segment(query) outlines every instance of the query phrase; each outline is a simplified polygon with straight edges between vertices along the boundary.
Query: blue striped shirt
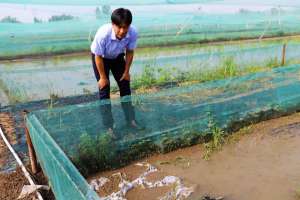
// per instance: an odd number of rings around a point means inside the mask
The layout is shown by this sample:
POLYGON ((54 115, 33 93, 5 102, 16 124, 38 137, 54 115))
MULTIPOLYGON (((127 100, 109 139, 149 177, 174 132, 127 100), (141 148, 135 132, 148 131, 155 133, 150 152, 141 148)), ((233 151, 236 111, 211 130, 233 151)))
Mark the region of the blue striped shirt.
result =
POLYGON ((130 25, 127 35, 122 39, 121 40, 117 39, 112 27, 112 24, 105 24, 99 28, 91 45, 91 52, 95 54, 96 55, 101 56, 104 58, 112 59, 116 58, 119 54, 124 53, 126 49, 130 50, 134 50, 136 48, 138 35, 136 28, 134 26, 130 25))

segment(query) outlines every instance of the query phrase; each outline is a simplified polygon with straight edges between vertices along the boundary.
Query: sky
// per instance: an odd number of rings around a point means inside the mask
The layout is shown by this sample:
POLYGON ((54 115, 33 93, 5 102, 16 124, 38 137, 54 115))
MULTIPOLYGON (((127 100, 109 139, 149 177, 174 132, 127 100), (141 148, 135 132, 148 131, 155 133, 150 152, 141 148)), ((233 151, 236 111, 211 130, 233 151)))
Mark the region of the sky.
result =
MULTIPOLYGON (((165 14, 174 12, 181 13, 196 13, 213 14, 236 13, 242 8, 252 11, 265 11, 269 10, 274 7, 280 7, 284 9, 291 9, 298 3, 295 1, 291 1, 287 0, 283 2, 278 0, 265 0, 261 4, 258 0, 257 3, 252 3, 257 0, 224 0, 222 1, 214 1, 211 3, 175 4, 155 5, 132 5, 124 6, 131 9, 135 15, 152 14, 154 9, 157 12, 163 13, 165 14), (285 5, 281 4, 279 3, 284 3, 285 5)), ((17 17, 16 18, 23 23, 32 23, 34 16, 42 20, 47 21, 51 16, 56 15, 68 14, 74 16, 94 17, 95 13, 96 6, 86 5, 48 5, 26 4, 5 3, 1 3, 6 1, 0 0, 0 20, 1 19, 7 16, 17 17)), ((115 5, 111 8, 113 9, 120 6, 115 5)), ((299 2, 299 8, 300 6, 300 0, 299 2)), ((156 1, 161 1, 159 0, 153 0, 156 1)), ((39 0, 32 0, 37 1, 39 0)))

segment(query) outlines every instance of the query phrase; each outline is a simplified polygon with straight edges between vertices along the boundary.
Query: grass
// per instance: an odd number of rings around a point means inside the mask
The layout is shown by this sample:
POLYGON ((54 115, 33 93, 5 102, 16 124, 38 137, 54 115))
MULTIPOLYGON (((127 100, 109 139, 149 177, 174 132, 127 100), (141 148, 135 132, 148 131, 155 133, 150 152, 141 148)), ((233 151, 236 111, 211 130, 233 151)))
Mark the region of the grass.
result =
POLYGON ((92 172, 95 172, 99 169, 106 169, 109 164, 110 166, 110 161, 113 156, 114 158, 115 151, 112 151, 114 144, 110 135, 108 134, 100 134, 96 137, 94 138, 89 135, 90 134, 85 133, 80 136, 80 141, 78 147, 78 157, 74 158, 73 159, 74 163, 79 167, 83 174, 88 174, 92 172))
POLYGON ((11 83, 11 88, 9 88, 0 78, 0 90, 2 90, 6 96, 10 104, 14 105, 15 104, 22 103, 28 100, 29 100, 29 96, 27 95, 25 90, 21 88, 19 88, 15 86, 14 85, 13 87, 14 83, 11 83))
POLYGON ((216 151, 220 151, 225 144, 234 144, 238 142, 244 136, 251 133, 251 132, 253 125, 246 126, 231 134, 227 133, 216 125, 213 118, 211 118, 208 125, 210 135, 212 136, 210 141, 206 143, 203 144, 205 151, 204 150, 204 155, 201 157, 205 160, 210 160, 212 153, 216 151))
POLYGON ((211 156, 211 155, 214 151, 218 151, 222 149, 222 147, 225 142, 225 132, 220 128, 216 125, 213 119, 210 119, 208 126, 209 130, 210 133, 212 137, 210 141, 206 143, 204 143, 204 147, 205 151, 203 157, 204 160, 209 160, 211 156))
MULTIPOLYGON (((179 86, 217 80, 240 76, 252 73, 268 71, 280 66, 279 58, 271 58, 267 60, 263 64, 259 65, 253 65, 249 64, 241 68, 239 67, 235 60, 233 56, 227 56, 229 57, 224 57, 218 67, 216 67, 210 70, 205 70, 197 68, 198 66, 193 67, 187 71, 180 70, 176 68, 169 70, 162 68, 151 68, 149 64, 145 66, 143 72, 132 80, 132 88, 136 90, 137 93, 143 93, 143 91, 148 92, 147 89, 155 87, 175 86, 179 86)), ((298 63, 294 59, 293 63, 298 63)))
POLYGON ((211 127, 211 130, 212 138, 208 143, 204 143, 204 147, 205 151, 203 156, 201 157, 205 160, 210 160, 212 154, 216 151, 220 151, 225 144, 234 144, 238 142, 244 136, 250 133, 251 133, 251 131, 252 125, 250 125, 239 130, 239 131, 232 134, 225 134, 225 132, 221 129, 216 126, 211 127))
POLYGON ((267 61, 266 66, 268 68, 270 68, 279 67, 281 64, 278 58, 276 57, 272 58, 271 58, 267 61))

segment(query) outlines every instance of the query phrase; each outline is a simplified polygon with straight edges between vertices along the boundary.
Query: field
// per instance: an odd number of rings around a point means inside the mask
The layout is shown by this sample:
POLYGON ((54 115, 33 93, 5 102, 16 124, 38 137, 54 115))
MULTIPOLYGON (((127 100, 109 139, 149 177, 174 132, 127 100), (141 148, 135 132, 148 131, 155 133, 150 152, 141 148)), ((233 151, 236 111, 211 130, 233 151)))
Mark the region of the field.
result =
MULTIPOLYGON (((51 191, 40 191, 45 200, 91 199, 122 200, 144 199, 241 200, 279 199, 296 200, 300 198, 299 150, 300 92, 300 27, 298 22, 300 5, 287 1, 284 5, 274 0, 252 4, 230 0, 168 1, 158 0, 141 2, 124 0, 122 5, 131 9, 134 15, 133 23, 139 31, 138 45, 130 71, 132 96, 119 97, 119 89, 112 75, 110 75, 111 99, 99 100, 97 83, 94 76, 89 47, 100 24, 110 22, 110 11, 120 6, 108 0, 100 5, 92 0, 87 1, 43 2, 36 0, 20 2, 2 0, 0 6, 4 8, 0 15, 0 127, 37 184, 50 185, 51 191), (137 126, 126 119, 133 113, 137 126), (112 127, 107 128, 106 123, 111 117, 114 122, 112 127)), ((0 138, 0 199, 15 199, 28 182, 3 140, 0 138)), ((24 199, 32 199, 34 192, 24 199)))

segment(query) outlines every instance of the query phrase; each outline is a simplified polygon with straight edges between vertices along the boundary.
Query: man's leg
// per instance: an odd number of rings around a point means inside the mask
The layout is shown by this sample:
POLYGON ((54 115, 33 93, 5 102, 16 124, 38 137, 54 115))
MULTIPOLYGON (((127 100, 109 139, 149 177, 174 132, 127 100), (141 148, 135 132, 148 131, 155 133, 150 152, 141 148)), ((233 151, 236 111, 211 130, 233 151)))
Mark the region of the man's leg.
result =
MULTIPOLYGON (((101 89, 99 87, 99 97, 101 102, 100 109, 101 114, 102 118, 103 125, 107 128, 113 128, 113 120, 111 108, 111 104, 109 100, 110 98, 110 85, 108 85, 101 89)), ((96 55, 92 54, 92 61, 94 72, 97 82, 100 80, 100 76, 95 62, 95 56, 96 55)), ((108 63, 104 60, 104 64, 105 72, 108 79, 109 77, 109 67, 108 63)))
POLYGON ((130 81, 124 80, 120 81, 121 78, 125 70, 125 61, 123 56, 120 56, 116 59, 115 59, 111 67, 111 70, 116 81, 118 85, 120 91, 120 95, 121 97, 128 96, 124 101, 121 101, 121 103, 125 117, 126 120, 128 124, 131 124, 133 120, 134 122, 135 120, 135 113, 134 108, 131 101, 130 94, 131 96, 130 81))

